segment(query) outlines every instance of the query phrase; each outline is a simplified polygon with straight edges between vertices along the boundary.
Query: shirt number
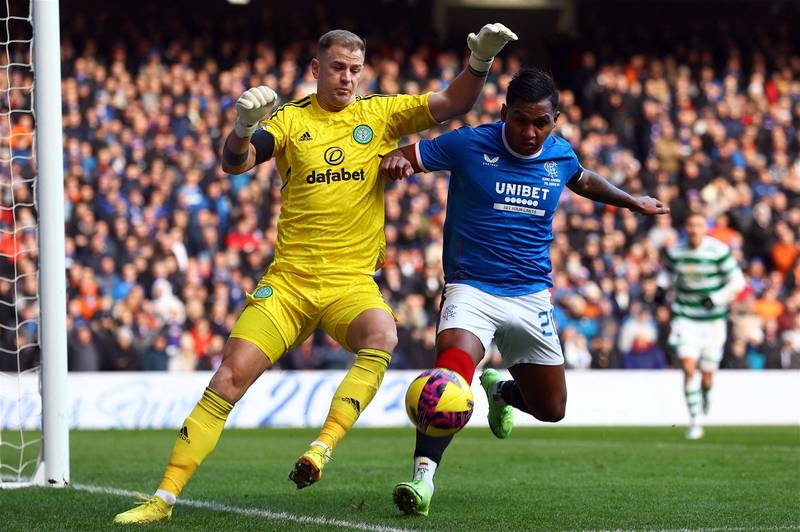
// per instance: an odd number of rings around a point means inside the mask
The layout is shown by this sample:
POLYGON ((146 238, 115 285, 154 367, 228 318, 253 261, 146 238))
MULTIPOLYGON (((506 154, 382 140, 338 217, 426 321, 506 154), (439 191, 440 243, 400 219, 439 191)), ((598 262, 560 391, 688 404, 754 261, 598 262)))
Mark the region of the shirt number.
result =
POLYGON ((540 319, 540 325, 543 337, 549 337, 553 335, 555 329, 554 324, 553 311, 552 309, 548 311, 542 311, 537 314, 540 319))

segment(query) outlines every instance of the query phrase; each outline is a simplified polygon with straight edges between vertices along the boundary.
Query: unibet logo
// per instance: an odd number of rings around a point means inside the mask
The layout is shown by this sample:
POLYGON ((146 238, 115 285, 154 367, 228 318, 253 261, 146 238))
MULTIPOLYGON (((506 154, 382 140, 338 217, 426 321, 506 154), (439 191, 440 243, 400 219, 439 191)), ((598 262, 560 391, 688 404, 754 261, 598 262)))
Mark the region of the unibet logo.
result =
POLYGON ((531 198, 535 200, 547 200, 547 196, 550 191, 548 188, 536 187, 526 185, 503 182, 496 182, 496 191, 498 194, 502 194, 510 196, 521 196, 527 198, 531 198))
POLYGON ((306 180, 309 184, 320 183, 330 184, 331 182, 348 181, 364 181, 364 168, 351 172, 343 167, 337 169, 329 168, 324 172, 317 172, 313 170, 306 176, 306 180))

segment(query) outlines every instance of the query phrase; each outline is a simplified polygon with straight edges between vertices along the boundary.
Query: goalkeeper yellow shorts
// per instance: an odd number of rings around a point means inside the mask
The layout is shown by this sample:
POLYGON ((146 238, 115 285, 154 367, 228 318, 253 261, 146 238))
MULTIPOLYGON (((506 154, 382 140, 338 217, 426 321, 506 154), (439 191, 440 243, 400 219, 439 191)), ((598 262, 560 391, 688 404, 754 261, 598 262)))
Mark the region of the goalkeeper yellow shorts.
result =
POLYGON ((319 327, 349 351, 354 351, 347 343, 347 333, 350 323, 366 309, 383 309, 394 318, 394 314, 385 301, 371 276, 362 274, 340 274, 315 277, 288 272, 267 272, 261 279, 253 292, 247 294, 245 306, 229 337, 245 340, 259 347, 274 364, 288 350, 303 342, 319 327))

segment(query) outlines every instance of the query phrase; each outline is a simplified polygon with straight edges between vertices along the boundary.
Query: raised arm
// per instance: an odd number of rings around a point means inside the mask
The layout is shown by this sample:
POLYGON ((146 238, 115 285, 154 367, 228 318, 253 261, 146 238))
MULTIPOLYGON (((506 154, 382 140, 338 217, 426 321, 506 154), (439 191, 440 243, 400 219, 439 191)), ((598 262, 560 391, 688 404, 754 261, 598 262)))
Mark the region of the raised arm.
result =
POLYGON ((265 132, 254 135, 259 121, 270 113, 277 99, 276 95, 273 90, 265 86, 249 89, 239 97, 235 105, 237 116, 234 128, 228 135, 224 144, 221 165, 224 172, 231 174, 240 174, 252 168, 258 163, 271 157, 274 146, 274 139, 271 134, 265 132))
POLYGON ((587 170, 582 170, 581 176, 570 181, 567 185, 571 190, 577 194, 592 200, 628 209, 635 212, 647 215, 658 215, 670 213, 670 209, 657 199, 647 196, 635 197, 616 187, 598 174, 587 170))
POLYGON ((494 58, 502 49, 508 41, 516 41, 517 35, 500 23, 486 24, 477 35, 471 33, 467 40, 471 53, 468 67, 457 76, 444 90, 431 94, 428 101, 430 112, 437 121, 442 122, 466 113, 471 109, 483 89, 485 80, 494 58))

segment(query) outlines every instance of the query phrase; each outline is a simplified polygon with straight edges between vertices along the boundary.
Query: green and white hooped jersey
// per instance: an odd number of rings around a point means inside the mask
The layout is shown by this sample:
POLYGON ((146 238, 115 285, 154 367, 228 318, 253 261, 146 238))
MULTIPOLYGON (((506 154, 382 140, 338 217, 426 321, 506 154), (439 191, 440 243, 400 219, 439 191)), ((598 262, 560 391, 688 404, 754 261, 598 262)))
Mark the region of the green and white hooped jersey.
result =
POLYGON ((719 240, 706 236, 699 247, 694 249, 684 242, 676 245, 667 250, 664 263, 666 271, 674 281, 674 287, 676 291, 676 298, 672 304, 673 315, 696 320, 710 320, 727 318, 729 308, 729 298, 736 294, 724 294, 730 291, 728 283, 739 284, 738 280, 742 278, 742 273, 728 246, 719 240), (702 302, 705 297, 710 297, 715 304, 714 308, 708 309, 703 306, 702 302))

